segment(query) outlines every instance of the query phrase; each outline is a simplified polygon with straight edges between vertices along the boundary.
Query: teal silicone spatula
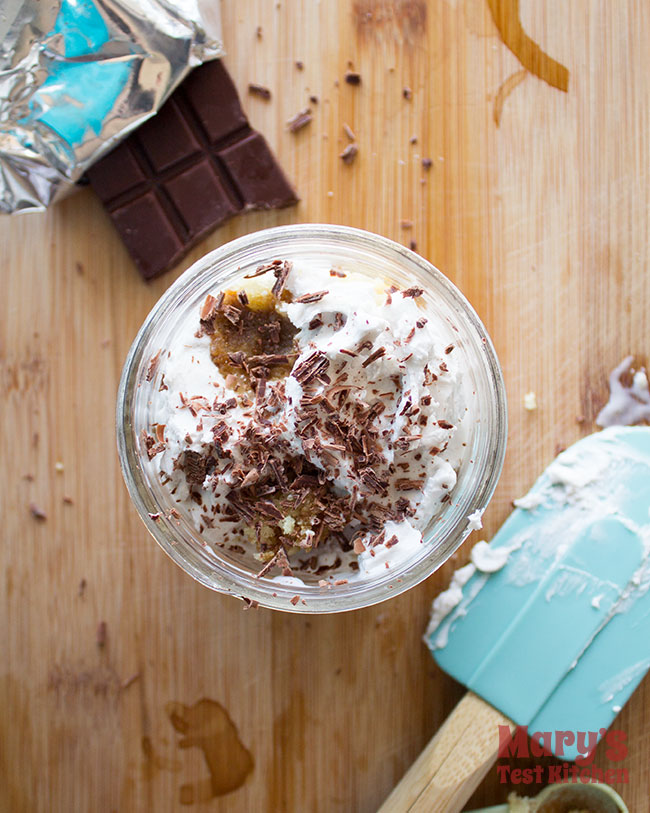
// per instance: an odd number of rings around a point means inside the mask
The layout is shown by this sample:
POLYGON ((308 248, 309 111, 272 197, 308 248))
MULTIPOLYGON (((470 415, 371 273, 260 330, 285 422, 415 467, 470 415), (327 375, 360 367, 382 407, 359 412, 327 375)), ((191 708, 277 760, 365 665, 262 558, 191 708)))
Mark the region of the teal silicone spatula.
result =
POLYGON ((473 549, 472 564, 457 573, 450 589, 437 598, 426 641, 440 667, 471 689, 382 807, 382 811, 459 811, 496 758, 499 747, 499 726, 527 726, 530 734, 552 732, 551 747, 558 757, 573 759, 594 748, 650 666, 650 427, 612 427, 578 442, 555 458, 488 545, 480 544, 473 549), (558 740, 555 731, 574 733, 558 740))

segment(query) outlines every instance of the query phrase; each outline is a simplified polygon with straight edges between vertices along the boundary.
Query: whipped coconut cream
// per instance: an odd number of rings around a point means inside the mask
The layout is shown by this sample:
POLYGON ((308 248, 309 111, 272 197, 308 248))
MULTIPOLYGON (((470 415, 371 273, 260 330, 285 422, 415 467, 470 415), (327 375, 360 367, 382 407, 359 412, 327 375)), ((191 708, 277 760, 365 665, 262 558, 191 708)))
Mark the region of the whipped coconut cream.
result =
POLYGON ((633 425, 646 421, 650 422, 650 390, 647 375, 645 369, 634 370, 633 365, 634 356, 627 356, 611 373, 609 377, 610 396, 608 402, 599 413, 596 419, 597 426, 606 427, 620 425, 633 425), (629 373, 632 377, 631 385, 627 386, 622 382, 622 377, 629 373))
MULTIPOLYGON (((285 581, 309 575, 353 579, 372 579, 418 554, 423 544, 422 531, 451 499, 465 449, 466 427, 470 421, 453 348, 417 287, 399 291, 384 280, 312 266, 276 262, 228 285, 228 291, 239 292, 240 304, 225 306, 218 292, 176 329, 173 341, 153 359, 150 373, 153 421, 142 441, 153 467, 179 507, 194 523, 206 545, 256 557, 264 566, 260 574, 285 581), (272 292, 277 317, 288 321, 294 331, 292 352, 277 353, 271 345, 266 356, 219 352, 248 377, 249 386, 214 363, 215 319, 228 308, 235 326, 241 309, 272 292), (286 362, 285 375, 277 375, 272 365, 286 362)), ((473 527, 480 527, 480 513, 468 517, 473 527)))

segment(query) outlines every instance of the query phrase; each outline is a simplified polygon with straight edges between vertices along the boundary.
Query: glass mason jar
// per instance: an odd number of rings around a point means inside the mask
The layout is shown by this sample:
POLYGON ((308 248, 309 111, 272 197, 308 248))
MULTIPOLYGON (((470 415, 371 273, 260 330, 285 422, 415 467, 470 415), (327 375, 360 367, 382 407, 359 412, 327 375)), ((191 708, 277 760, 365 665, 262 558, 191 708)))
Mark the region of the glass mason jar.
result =
POLYGON ((246 235, 213 251, 195 263, 164 294, 147 317, 130 350, 122 372, 117 401, 117 441, 122 472, 131 497, 147 529, 166 553, 185 571, 206 587, 275 609, 305 613, 337 612, 369 606, 404 592, 432 574, 457 550, 472 528, 468 516, 485 508, 499 479, 505 452, 507 429, 506 399, 503 379, 494 348, 478 316, 458 289, 428 261, 401 245, 372 233, 337 225, 305 224, 274 228, 246 235), (255 578, 261 563, 236 557, 223 548, 210 547, 161 482, 140 443, 141 431, 149 428, 152 404, 158 393, 158 383, 146 381, 151 358, 170 343, 176 329, 192 314, 197 314, 205 298, 264 263, 279 258, 299 264, 324 257, 340 270, 352 270, 391 281, 403 289, 415 285, 424 289, 425 312, 437 314, 440 332, 455 345, 454 355, 460 371, 459 380, 471 420, 466 430, 466 447, 450 502, 446 502, 423 530, 423 541, 418 554, 370 580, 355 579, 325 589, 318 586, 318 577, 301 574, 303 582, 283 583, 270 577, 255 578))

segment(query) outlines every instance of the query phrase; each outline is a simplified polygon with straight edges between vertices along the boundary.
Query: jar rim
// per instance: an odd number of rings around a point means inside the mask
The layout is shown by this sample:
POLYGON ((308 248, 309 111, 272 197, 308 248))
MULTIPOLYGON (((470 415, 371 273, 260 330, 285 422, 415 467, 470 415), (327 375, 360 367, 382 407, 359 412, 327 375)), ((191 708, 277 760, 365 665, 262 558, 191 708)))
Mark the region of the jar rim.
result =
POLYGON ((209 588, 257 602, 262 606, 291 612, 320 613, 338 612, 370 606, 402 593, 426 579, 454 553, 469 534, 467 515, 476 510, 482 512, 492 496, 500 475, 505 455, 507 428, 505 385, 494 347, 479 317, 459 289, 429 261, 402 245, 382 236, 356 228, 326 224, 294 224, 253 232, 227 243, 203 256, 182 274, 162 295, 143 322, 125 360, 118 390, 116 420, 118 454, 124 479, 133 503, 149 532, 168 555, 192 577, 209 588), (300 241, 316 243, 320 241, 348 248, 352 246, 378 256, 381 251, 406 273, 419 274, 441 294, 465 321, 465 328, 477 341, 476 359, 483 362, 483 374, 490 388, 488 423, 482 467, 476 477, 469 511, 451 526, 440 542, 419 559, 416 566, 393 578, 358 580, 342 586, 324 589, 306 585, 304 589, 265 579, 257 580, 247 571, 239 570, 210 550, 209 554, 188 539, 186 534, 171 522, 151 518, 156 507, 140 464, 133 413, 143 363, 153 355, 149 342, 161 320, 171 318, 190 292, 198 288, 220 267, 231 267, 248 252, 262 248, 271 249, 300 241), (289 602, 296 594, 307 602, 289 602))

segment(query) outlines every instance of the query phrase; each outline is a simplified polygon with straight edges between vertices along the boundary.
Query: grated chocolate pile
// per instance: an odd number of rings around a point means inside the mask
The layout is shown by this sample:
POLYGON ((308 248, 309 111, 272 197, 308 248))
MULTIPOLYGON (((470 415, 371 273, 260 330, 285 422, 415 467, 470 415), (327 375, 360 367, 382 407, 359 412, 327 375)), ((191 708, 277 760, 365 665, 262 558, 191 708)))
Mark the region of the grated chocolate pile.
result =
MULTIPOLYGON (((399 522, 414 515, 413 491, 421 497, 426 474, 422 451, 411 453, 430 417, 422 410, 432 402, 429 394, 416 399, 401 391, 399 375, 388 390, 367 386, 370 371, 387 355, 385 346, 365 340, 352 349, 342 348, 333 359, 317 349, 300 354, 294 340, 296 330, 276 306, 293 300, 284 287, 292 265, 278 260, 257 269, 249 278, 272 272, 276 278, 269 298, 249 297, 246 291, 228 291, 207 297, 200 313, 199 333, 211 337, 211 359, 220 368, 234 396, 223 399, 180 395, 183 409, 189 409, 200 431, 210 429, 211 441, 202 443, 200 451, 188 448, 173 459, 173 467, 183 474, 192 500, 201 508, 201 530, 223 526, 227 542, 244 538, 255 546, 258 558, 265 563, 260 576, 276 565, 287 576, 294 568, 319 574, 341 566, 341 557, 323 566, 317 554, 325 542, 335 551, 358 554, 382 544, 388 548, 400 541, 394 536, 386 539, 385 522, 399 522), (398 415, 401 429, 395 438, 392 425, 398 415), (207 491, 217 496, 216 501, 204 500, 207 491), (341 487, 342 474, 352 487, 341 487)), ((336 332, 345 326, 344 314, 322 312, 312 319, 308 328, 314 332, 324 325, 336 332)), ((164 426, 157 425, 144 440, 150 459, 164 448, 164 426)), ((442 361, 437 374, 424 365, 424 384, 431 385, 447 368, 442 361)), ((302 295, 293 301, 317 303, 328 294, 327 290, 302 295)), ((387 295, 417 298, 423 294, 418 287, 399 292, 393 287, 387 295)), ((406 345, 428 320, 419 318, 402 344, 406 345)), ((428 455, 441 455, 447 443, 428 448, 428 455)), ((438 428, 453 431, 451 422, 437 420, 438 428)), ((240 545, 229 544, 231 550, 244 553, 240 545)), ((410 357, 404 346, 405 361, 410 357)))

